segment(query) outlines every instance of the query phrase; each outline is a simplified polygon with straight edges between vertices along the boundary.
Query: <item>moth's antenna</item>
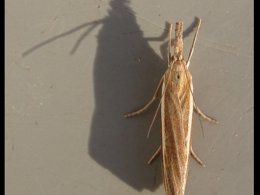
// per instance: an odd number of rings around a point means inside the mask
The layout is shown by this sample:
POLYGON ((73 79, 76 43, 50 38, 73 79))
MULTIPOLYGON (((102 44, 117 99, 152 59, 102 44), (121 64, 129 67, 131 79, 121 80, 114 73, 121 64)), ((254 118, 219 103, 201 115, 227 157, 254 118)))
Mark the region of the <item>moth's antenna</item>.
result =
POLYGON ((186 64, 186 68, 184 65, 185 64, 183 64, 185 72, 186 79, 188 80, 188 85, 193 98, 194 103, 195 102, 192 90, 190 84, 190 80, 187 74, 187 70, 189 66, 190 60, 193 53, 195 44, 197 38, 198 32, 201 24, 201 20, 202 19, 198 18, 199 21, 198 22, 197 29, 193 39, 193 41, 189 54, 188 59, 186 64))
POLYGON ((194 50, 195 44, 197 38, 198 32, 201 24, 201 20, 202 19, 198 18, 199 21, 198 22, 197 29, 195 35, 193 39, 192 45, 190 50, 187 62, 187 67, 189 67, 190 61, 192 55, 194 50))
MULTIPOLYGON (((160 100, 159 104, 157 108, 154 116, 148 130, 147 137, 148 139, 151 131, 151 129, 154 123, 155 119, 157 115, 162 101, 162 97, 163 97, 166 91, 167 86, 169 81, 170 74, 169 72, 168 79, 167 77, 165 88, 162 94, 162 96, 160 100)), ((169 39, 168 46, 168 67, 170 67, 170 72, 171 72, 173 65, 171 63, 171 56, 172 58, 171 50, 171 36, 172 28, 172 24, 170 24, 170 26, 168 38, 169 39)))

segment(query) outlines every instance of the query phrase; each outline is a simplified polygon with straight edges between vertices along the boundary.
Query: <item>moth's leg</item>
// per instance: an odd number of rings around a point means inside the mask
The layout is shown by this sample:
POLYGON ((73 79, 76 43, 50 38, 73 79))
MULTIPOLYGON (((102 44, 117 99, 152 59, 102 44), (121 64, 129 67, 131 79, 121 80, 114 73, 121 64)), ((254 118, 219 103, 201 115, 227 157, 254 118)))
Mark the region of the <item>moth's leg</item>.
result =
POLYGON ((203 118, 209 121, 210 122, 214 123, 218 123, 219 122, 215 119, 209 116, 208 116, 201 111, 198 107, 198 106, 195 105, 195 102, 194 104, 194 109, 196 112, 198 114, 203 118))
POLYGON ((125 114, 124 117, 127 118, 135 116, 142 113, 143 112, 147 109, 148 109, 148 108, 154 101, 158 96, 158 93, 162 83, 164 77, 162 77, 153 96, 151 100, 142 108, 136 111, 129 113, 125 114))
POLYGON ((197 37, 198 33, 201 23, 201 19, 198 18, 198 21, 196 33, 195 33, 192 44, 189 54, 187 61, 187 69, 189 66, 191 57, 193 53, 195 44, 197 37))
POLYGON ((168 66, 170 66, 170 63, 172 60, 171 46, 171 42, 172 38, 171 40, 172 28, 172 24, 170 24, 168 38, 168 66))
POLYGON ((191 155, 194 159, 195 160, 202 166, 205 167, 205 165, 195 152, 194 153, 193 149, 191 145, 190 151, 191 155))
POLYGON ((149 166, 155 159, 155 157, 156 159, 161 152, 161 144, 152 156, 147 163, 149 166))

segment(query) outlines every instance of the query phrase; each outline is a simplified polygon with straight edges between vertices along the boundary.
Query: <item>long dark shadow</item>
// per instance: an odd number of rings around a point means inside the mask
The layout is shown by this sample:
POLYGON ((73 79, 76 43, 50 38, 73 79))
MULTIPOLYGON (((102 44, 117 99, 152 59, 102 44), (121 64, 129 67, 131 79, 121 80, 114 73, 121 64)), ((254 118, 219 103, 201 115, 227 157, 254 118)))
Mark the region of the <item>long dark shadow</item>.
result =
MULTIPOLYGON (((124 119, 123 114, 132 110, 147 102, 151 97, 157 85, 167 66, 163 61, 152 49, 149 45, 137 23, 134 12, 130 8, 128 0, 115 1, 115 0, 110 2, 110 9, 107 17, 102 20, 102 27, 97 36, 98 44, 94 65, 94 83, 96 107, 93 117, 90 137, 88 141, 88 145, 89 153, 94 160, 129 185, 138 190, 146 189, 153 190, 157 188, 162 182, 161 177, 161 168, 159 159, 152 166, 145 165, 160 143, 160 128, 158 123, 154 127, 151 139, 147 140, 146 135, 148 128, 152 118, 153 112, 148 112, 133 119, 124 119)), ((157 106, 155 102, 154 108, 157 106)))

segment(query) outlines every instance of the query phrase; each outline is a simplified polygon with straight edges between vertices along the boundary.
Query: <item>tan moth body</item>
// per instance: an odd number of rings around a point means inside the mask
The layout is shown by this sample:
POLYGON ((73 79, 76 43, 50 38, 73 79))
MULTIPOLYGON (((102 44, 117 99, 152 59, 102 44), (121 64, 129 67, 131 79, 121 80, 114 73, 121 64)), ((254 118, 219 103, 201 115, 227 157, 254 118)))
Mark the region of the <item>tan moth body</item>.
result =
POLYGON ((186 63, 182 55, 182 25, 184 25, 180 22, 176 24, 176 29, 175 44, 173 60, 170 69, 167 70, 164 76, 164 81, 162 87, 161 119, 162 125, 162 151, 163 171, 163 175, 166 194, 183 195, 185 191, 190 151, 191 131, 191 127, 193 108, 193 101, 190 87, 192 84, 191 76, 186 66, 186 63), (168 77, 169 79, 167 84, 168 77))
POLYGON ((169 32, 168 57, 168 67, 161 80, 152 99, 142 108, 134 112, 125 115, 125 117, 131 117, 141 113, 148 108, 155 99, 155 98, 159 96, 159 89, 161 85, 161 99, 160 103, 161 107, 162 144, 148 162, 149 165, 155 157, 161 152, 162 154, 162 159, 163 177, 165 189, 167 195, 184 195, 188 172, 188 166, 190 153, 198 163, 204 166, 202 162, 194 152, 191 145, 191 129, 193 109, 201 116, 211 122, 217 122, 216 120, 204 114, 195 104, 192 92, 193 92, 192 77, 188 69, 190 62, 201 21, 199 18, 197 30, 195 34, 190 52, 186 62, 183 56, 183 22, 177 22, 175 28, 175 35, 173 53, 171 51, 171 34, 172 26, 171 24, 169 32))

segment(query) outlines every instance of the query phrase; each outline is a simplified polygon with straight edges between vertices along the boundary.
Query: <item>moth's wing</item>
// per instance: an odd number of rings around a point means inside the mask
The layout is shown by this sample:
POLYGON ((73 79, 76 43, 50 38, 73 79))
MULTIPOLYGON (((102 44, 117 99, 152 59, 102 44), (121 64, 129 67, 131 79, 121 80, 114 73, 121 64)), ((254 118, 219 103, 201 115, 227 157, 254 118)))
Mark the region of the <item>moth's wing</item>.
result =
POLYGON ((162 90, 163 93, 162 98, 161 112, 162 130, 162 139, 163 173, 165 190, 167 195, 184 195, 187 177, 189 156, 190 152, 191 131, 191 127, 193 108, 193 100, 191 92, 192 83, 186 85, 182 90, 177 92, 175 86, 171 80, 167 83, 167 90, 165 90, 166 84, 167 74, 165 74, 162 90))

